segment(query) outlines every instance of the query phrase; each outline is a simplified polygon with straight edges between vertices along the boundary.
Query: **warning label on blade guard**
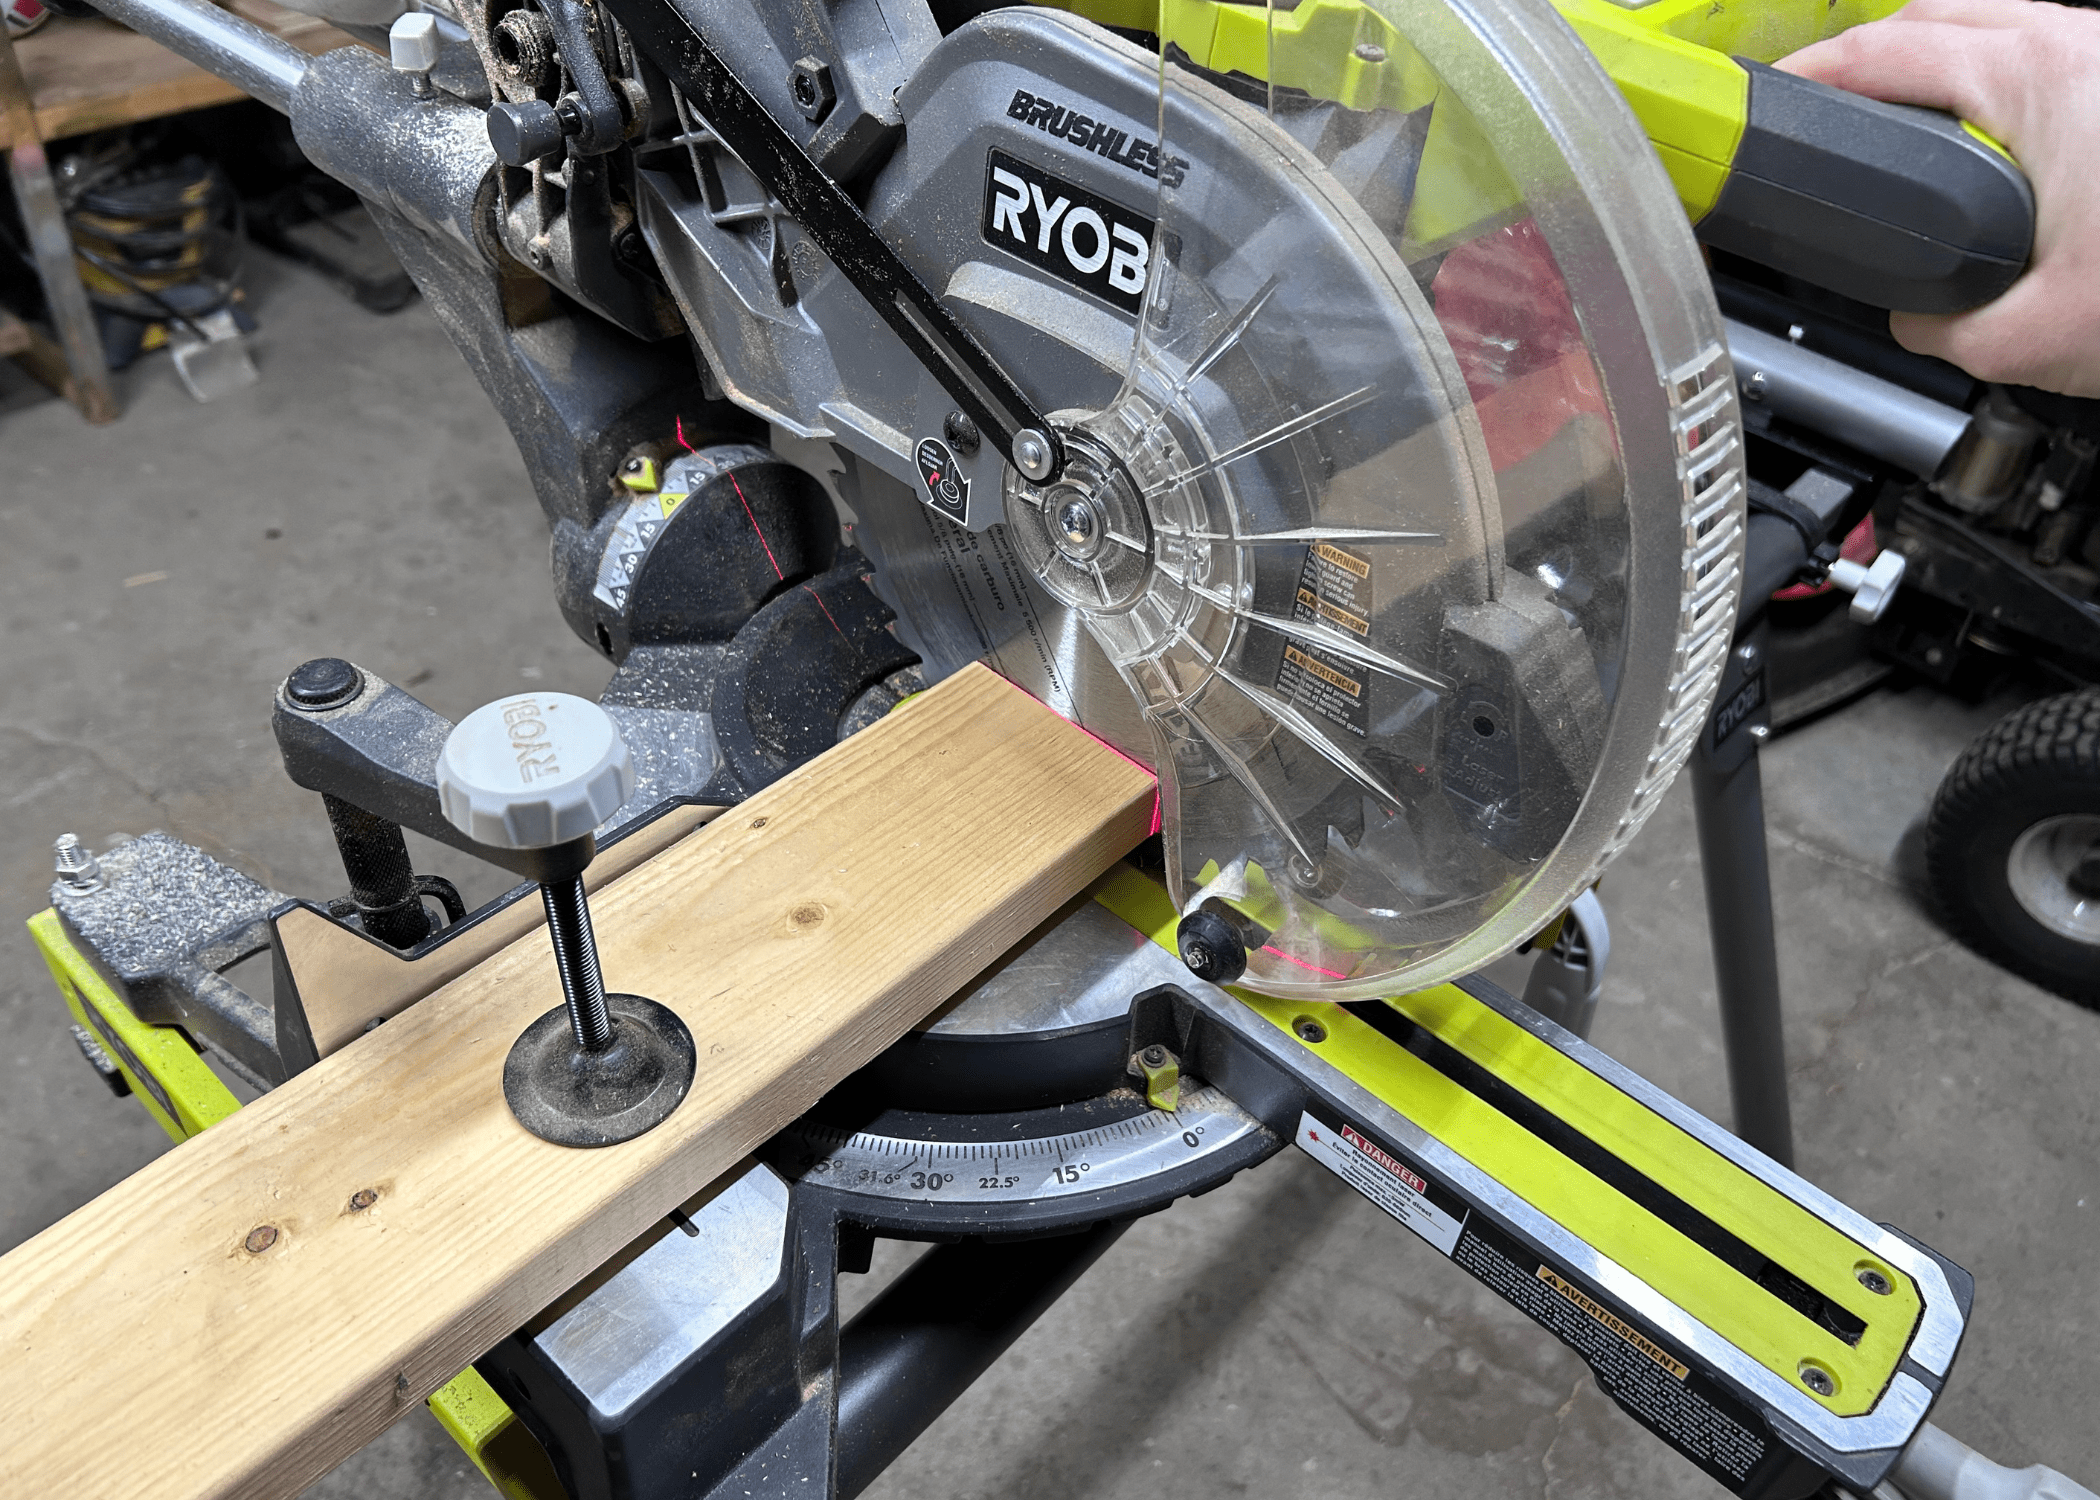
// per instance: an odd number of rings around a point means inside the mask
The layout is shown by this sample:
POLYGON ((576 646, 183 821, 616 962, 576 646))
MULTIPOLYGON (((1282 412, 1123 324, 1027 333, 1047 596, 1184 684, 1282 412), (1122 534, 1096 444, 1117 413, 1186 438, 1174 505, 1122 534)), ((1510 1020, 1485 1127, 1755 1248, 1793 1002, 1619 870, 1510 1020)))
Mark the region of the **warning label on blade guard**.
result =
MULTIPOLYGON (((1318 626, 1343 638, 1367 639, 1370 631, 1370 562, 1365 558, 1325 541, 1308 547, 1293 601, 1292 620, 1318 626)), ((1287 642, 1275 682, 1276 691, 1301 707, 1360 738, 1367 736, 1369 719, 1368 685, 1364 669, 1340 654, 1300 640, 1287 642)))

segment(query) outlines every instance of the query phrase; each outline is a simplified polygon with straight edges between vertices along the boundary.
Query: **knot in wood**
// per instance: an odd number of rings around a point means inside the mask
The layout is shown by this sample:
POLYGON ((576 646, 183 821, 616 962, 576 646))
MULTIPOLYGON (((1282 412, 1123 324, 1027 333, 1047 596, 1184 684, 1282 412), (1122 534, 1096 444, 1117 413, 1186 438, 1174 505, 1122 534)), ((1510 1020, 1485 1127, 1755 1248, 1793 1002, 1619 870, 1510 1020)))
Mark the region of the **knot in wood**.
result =
POLYGON ((798 930, 805 931, 811 930, 822 924, 828 914, 827 908, 820 903, 808 900, 793 907, 789 914, 791 925, 798 930))
POLYGON ((268 1250, 277 1242, 279 1231, 274 1225, 263 1224, 250 1230, 243 1241, 244 1247, 250 1254, 260 1254, 268 1250))

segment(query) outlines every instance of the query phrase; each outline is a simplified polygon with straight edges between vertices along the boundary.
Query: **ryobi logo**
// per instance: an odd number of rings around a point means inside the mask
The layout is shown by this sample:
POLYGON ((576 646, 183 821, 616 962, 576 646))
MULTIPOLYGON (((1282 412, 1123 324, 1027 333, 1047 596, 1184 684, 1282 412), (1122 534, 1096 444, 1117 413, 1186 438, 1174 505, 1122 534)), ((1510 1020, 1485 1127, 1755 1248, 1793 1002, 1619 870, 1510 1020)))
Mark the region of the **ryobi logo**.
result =
POLYGON ((989 154, 982 229, 984 240, 1127 312, 1138 313, 1147 279, 1154 226, 1153 221, 996 150, 989 154))

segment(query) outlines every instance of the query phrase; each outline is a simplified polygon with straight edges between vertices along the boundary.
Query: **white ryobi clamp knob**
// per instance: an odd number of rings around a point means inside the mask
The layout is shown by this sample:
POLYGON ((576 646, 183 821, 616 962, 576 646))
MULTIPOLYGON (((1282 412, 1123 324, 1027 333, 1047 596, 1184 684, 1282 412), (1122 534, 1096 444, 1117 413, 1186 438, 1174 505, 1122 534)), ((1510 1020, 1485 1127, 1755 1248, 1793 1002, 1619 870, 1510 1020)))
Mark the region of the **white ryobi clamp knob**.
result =
POLYGON ((1841 559, 1833 564, 1828 577, 1833 585, 1853 595, 1849 612, 1853 619, 1862 623, 1873 623, 1883 615, 1905 571, 1907 560, 1903 553, 1883 549, 1869 566, 1841 559))
POLYGON ((510 849, 547 848, 589 835, 630 797, 636 784, 631 757, 610 717, 595 703, 567 694, 539 691, 499 700, 472 712, 451 731, 439 758, 436 775, 445 819, 479 843, 510 849))
POLYGON ((417 96, 426 96, 430 91, 429 74, 439 60, 440 40, 436 17, 428 12, 409 12, 398 17, 392 24, 389 35, 390 62, 394 71, 410 75, 417 96))

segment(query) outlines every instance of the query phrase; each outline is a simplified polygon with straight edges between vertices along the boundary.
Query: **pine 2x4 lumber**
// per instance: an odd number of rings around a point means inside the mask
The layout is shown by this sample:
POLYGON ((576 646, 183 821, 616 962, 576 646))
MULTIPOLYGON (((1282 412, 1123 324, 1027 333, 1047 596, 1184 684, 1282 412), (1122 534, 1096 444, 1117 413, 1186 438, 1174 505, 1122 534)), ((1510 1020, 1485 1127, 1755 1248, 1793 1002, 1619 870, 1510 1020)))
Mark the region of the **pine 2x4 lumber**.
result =
POLYGON ((633 1142, 599 1150, 562 1149, 533 1138, 511 1117, 499 1085, 504 1055, 525 1024, 561 1001, 547 936, 536 930, 299 1076, 157 1160, 0 1260, 0 1495, 25 1496, 279 1497, 296 1494, 771 1136, 946 999, 1148 834, 1157 806, 1152 776, 983 667, 968 668, 598 891, 591 904, 609 989, 644 994, 675 1009, 694 1033, 700 1068, 690 1095, 664 1124, 633 1142))

